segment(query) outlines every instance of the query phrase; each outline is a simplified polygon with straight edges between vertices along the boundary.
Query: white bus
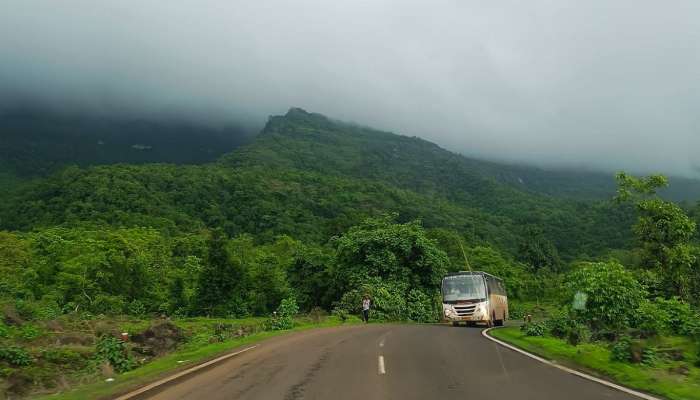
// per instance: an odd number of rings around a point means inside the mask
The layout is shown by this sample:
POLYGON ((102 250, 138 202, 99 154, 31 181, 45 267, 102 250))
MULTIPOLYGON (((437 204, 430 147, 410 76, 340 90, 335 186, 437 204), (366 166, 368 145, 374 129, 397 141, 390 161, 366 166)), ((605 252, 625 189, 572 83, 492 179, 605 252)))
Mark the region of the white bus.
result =
POLYGON ((479 271, 461 271, 456 273, 451 273, 443 278, 441 288, 444 320, 450 322, 457 327, 462 321, 467 325, 473 326, 482 321, 488 326, 501 326, 508 318, 508 301, 505 287, 501 279, 487 273, 479 271))

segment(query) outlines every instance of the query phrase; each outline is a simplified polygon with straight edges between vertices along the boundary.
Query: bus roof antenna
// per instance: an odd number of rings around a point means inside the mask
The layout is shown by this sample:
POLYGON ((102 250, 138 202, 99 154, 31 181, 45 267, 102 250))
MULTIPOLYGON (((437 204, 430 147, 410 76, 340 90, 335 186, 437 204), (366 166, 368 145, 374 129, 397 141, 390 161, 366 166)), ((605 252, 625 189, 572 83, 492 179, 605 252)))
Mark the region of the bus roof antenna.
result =
POLYGON ((458 242, 462 253, 465 261, 465 263, 470 273, 472 270, 467 257, 464 249, 462 243, 461 238, 458 238, 458 242))

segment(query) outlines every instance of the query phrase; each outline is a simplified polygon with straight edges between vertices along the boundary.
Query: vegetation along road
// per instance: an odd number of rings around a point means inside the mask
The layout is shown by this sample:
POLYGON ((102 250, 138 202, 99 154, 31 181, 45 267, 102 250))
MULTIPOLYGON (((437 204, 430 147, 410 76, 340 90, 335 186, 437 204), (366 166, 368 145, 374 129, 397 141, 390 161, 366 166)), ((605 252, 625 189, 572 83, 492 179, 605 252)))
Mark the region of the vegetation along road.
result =
POLYGON ((531 399, 631 399, 635 397, 561 371, 505 348, 484 338, 479 328, 456 328, 444 325, 373 325, 332 328, 276 338, 204 372, 152 394, 150 399, 288 399, 443 399, 452 397, 490 399, 514 398, 531 399))

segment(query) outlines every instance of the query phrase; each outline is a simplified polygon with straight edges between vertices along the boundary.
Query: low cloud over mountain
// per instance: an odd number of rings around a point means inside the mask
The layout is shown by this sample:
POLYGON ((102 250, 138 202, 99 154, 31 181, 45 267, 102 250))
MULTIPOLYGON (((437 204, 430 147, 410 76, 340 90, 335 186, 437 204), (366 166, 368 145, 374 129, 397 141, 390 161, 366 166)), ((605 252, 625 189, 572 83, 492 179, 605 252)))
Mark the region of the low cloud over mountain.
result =
POLYGON ((432 140, 450 149, 483 158, 548 165, 663 172, 691 176, 698 175, 700 80, 700 27, 697 23, 700 3, 690 0, 669 3, 624 1, 506 1, 495 4, 479 1, 234 1, 209 0, 166 2, 133 0, 73 1, 60 7, 51 0, 6 0, 0 8, 0 108, 40 107, 56 112, 115 118, 186 119, 221 127, 231 123, 253 130, 262 127, 268 115, 281 113, 295 105, 339 118, 432 140))

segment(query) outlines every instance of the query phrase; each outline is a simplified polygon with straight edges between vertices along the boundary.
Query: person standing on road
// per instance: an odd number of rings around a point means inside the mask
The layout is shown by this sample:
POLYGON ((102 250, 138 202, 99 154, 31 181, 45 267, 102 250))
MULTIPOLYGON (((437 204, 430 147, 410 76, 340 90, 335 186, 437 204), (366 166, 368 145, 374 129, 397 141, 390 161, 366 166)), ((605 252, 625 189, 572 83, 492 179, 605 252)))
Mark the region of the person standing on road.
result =
POLYGON ((362 305, 362 314, 363 320, 366 324, 367 323, 369 318, 369 311, 371 302, 368 295, 363 296, 362 305))

